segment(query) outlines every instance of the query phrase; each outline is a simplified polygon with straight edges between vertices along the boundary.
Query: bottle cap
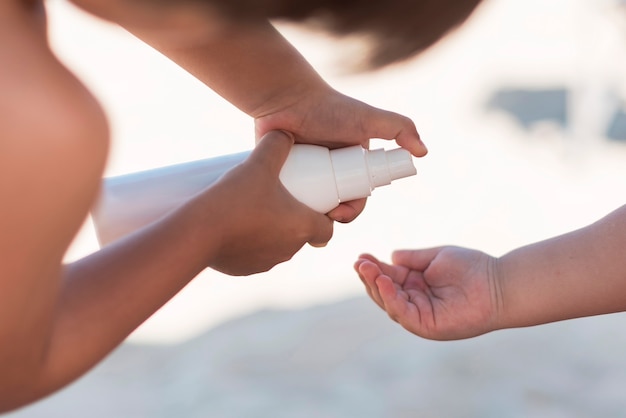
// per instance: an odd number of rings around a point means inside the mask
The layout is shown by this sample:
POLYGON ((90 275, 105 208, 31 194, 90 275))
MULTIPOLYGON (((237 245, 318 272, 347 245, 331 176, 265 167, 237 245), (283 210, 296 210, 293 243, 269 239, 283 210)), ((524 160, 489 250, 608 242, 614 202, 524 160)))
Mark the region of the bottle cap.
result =
POLYGON ((370 150, 367 154, 367 160, 372 188, 390 184, 394 180, 416 174, 416 170, 413 164, 411 154, 405 149, 400 148, 388 151, 381 149, 370 150))

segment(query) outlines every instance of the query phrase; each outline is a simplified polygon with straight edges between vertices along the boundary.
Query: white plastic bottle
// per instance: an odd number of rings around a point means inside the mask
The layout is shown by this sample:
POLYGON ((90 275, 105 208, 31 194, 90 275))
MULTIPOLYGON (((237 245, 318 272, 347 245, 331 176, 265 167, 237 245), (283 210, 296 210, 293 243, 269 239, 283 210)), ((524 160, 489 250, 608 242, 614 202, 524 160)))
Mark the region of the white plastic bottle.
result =
MULTIPOLYGON (((228 170, 248 157, 250 151, 190 162, 104 179, 101 194, 91 214, 100 245, 105 245, 156 220, 177 207, 207 187, 228 170)), ((376 187, 389 184, 396 179, 415 175, 416 171, 410 153, 403 149, 386 150, 382 149, 367 150, 358 145, 332 150, 319 146, 303 144, 295 144, 292 149, 280 172, 280 180, 290 193, 301 202, 321 213, 326 213, 336 207, 339 203, 369 196, 376 187)))

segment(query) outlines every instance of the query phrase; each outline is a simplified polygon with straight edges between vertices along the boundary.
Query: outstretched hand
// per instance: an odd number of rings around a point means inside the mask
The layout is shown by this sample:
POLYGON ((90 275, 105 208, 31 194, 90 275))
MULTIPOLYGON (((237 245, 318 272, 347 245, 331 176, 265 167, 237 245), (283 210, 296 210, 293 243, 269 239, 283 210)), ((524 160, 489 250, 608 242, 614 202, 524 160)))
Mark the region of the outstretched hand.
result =
MULTIPOLYGON (((315 88, 307 89, 280 98, 279 103, 267 104, 267 108, 255 115, 255 123, 256 137, 259 138, 269 131, 279 129, 293 133, 296 143, 306 143, 326 146, 330 149, 359 144, 368 149, 370 138, 395 140, 398 145, 408 150, 415 156, 420 157, 426 154, 427 150, 420 137, 412 120, 396 113, 379 109, 344 95, 326 85, 315 85, 315 88)), ((362 199, 342 204, 328 214, 333 219, 340 222, 350 222, 358 216, 364 208, 366 200, 362 199)))
POLYGON ((497 328, 496 322, 501 302, 495 259, 481 252, 463 248, 449 246, 422 250, 407 250, 395 251, 392 256, 392 264, 387 264, 368 254, 360 256, 354 267, 363 282, 370 297, 395 321, 414 334, 428 339, 441 340, 463 339, 486 333, 497 328))

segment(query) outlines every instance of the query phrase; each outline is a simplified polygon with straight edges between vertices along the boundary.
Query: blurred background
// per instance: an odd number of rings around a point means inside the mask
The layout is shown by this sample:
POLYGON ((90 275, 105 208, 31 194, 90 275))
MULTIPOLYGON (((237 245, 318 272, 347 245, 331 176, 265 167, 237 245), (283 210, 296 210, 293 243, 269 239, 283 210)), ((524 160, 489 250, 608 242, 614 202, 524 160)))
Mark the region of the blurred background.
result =
MULTIPOLYGON (((431 153, 415 162, 419 174, 374 191, 362 216, 348 225, 336 225, 334 239, 323 249, 305 248, 291 260, 263 274, 237 279, 207 270, 141 327, 98 367, 69 387, 40 402, 7 416, 14 418, 151 417, 616 417, 626 412, 626 335, 624 314, 574 320, 532 328, 500 331, 469 340, 442 343, 424 340, 405 332, 370 301, 351 266, 359 254, 367 251, 386 261, 393 249, 456 244, 501 256, 513 248, 582 227, 624 204, 626 187, 626 5, 616 0, 487 0, 466 25, 417 59, 373 73, 349 74, 341 62, 350 59, 350 45, 280 23, 280 30, 335 88, 367 103, 412 117, 431 153)), ((253 121, 158 53, 120 29, 83 13, 64 0, 48 0, 51 43, 58 55, 97 96, 110 116, 114 144, 106 175, 114 175, 250 149, 253 145, 253 121)), ((89 221, 66 257, 69 262, 99 248, 89 221)), ((396 144, 375 140, 372 147, 393 148, 396 144)))

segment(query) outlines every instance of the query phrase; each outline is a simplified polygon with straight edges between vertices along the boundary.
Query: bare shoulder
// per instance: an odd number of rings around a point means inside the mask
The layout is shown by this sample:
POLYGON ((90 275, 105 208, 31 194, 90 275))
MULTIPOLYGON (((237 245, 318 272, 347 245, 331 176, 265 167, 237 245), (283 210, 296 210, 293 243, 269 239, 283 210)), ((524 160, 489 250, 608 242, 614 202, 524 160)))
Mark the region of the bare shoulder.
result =
POLYGON ((44 17, 38 1, 10 0, 1 3, 0 10, 0 131, 0 194, 5 203, 0 223, 7 222, 26 233, 32 219, 38 219, 50 229, 51 236, 59 237, 58 245, 71 238, 84 218, 95 195, 105 163, 108 145, 108 129, 106 119, 98 103, 86 89, 56 58, 47 45, 44 17))

